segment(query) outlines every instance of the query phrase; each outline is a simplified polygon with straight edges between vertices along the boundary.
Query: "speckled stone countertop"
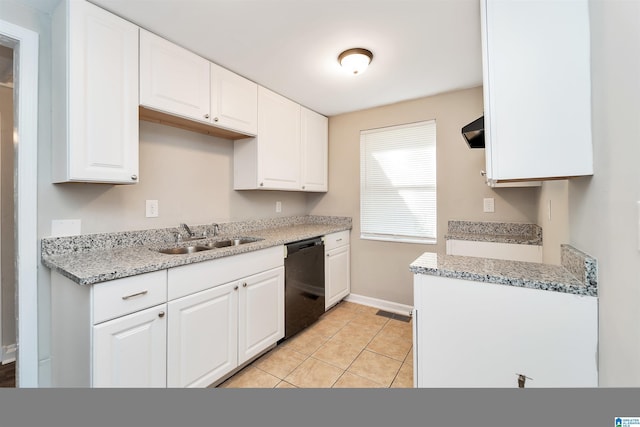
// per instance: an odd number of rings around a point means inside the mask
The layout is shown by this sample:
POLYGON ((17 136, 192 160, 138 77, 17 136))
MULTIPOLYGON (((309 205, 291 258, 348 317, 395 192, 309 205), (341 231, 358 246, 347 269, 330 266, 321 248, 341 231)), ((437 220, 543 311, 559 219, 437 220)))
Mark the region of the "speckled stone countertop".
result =
MULTIPOLYGON (((193 241, 175 242, 176 228, 111 233, 89 234, 76 236, 43 238, 41 242, 42 252, 42 264, 82 285, 87 285, 164 269, 249 252, 335 232, 352 229, 351 218, 343 217, 311 216, 290 217, 219 224, 220 231, 217 236, 193 241), (260 239, 252 243, 208 250, 190 254, 170 255, 157 252, 161 248, 196 245, 238 237, 247 237, 260 239)), ((202 235, 203 231, 210 231, 211 225, 191 226, 196 235, 202 235)))
POLYGON ((461 240, 504 243, 534 245, 542 245, 542 228, 536 224, 522 223, 486 222, 460 221, 449 221, 447 234, 445 236, 445 240, 461 240))
POLYGON ((410 270, 416 274, 422 274, 488 283, 499 284, 590 296, 597 296, 597 263, 595 259, 569 245, 562 245, 562 265, 555 265, 474 257, 446 255, 431 253, 425 253, 413 262, 410 266, 410 270))

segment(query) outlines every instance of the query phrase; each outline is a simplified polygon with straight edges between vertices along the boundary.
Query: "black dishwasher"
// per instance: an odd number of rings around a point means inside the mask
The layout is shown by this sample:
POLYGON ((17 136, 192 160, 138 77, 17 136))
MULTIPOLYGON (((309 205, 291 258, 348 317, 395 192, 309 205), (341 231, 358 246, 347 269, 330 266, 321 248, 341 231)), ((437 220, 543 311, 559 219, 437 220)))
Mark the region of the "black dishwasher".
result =
POLYGON ((285 339, 289 338, 316 321, 325 311, 324 242, 320 237, 290 243, 287 246, 287 254, 285 261, 285 339))

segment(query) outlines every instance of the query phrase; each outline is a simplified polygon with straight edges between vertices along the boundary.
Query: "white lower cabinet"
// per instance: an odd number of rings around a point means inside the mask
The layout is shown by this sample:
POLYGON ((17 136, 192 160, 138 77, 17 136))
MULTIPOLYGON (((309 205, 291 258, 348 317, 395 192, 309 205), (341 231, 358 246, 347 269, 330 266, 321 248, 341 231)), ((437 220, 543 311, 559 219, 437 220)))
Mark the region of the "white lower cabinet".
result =
POLYGON ((169 302, 167 387, 206 387, 271 346, 284 336, 284 267, 280 267, 209 289, 169 302))
POLYGON ((518 387, 521 374, 524 378, 524 387, 562 388, 567 387, 598 387, 597 361, 598 329, 597 298, 543 290, 469 281, 458 279, 416 274, 414 278, 414 385, 418 387, 445 387, 464 388, 487 387, 518 387))
POLYGON ((349 230, 333 233, 325 236, 325 310, 336 304, 350 293, 350 249, 349 230))
POLYGON ((93 327, 93 363, 92 381, 93 387, 135 387, 139 388, 166 387, 167 346, 166 331, 167 324, 166 317, 166 303, 145 310, 102 323, 93 327))
POLYGON ((239 365, 256 356, 280 339, 284 337, 284 267, 280 267, 273 270, 254 275, 241 280, 239 304, 238 359, 239 365))
POLYGON ((167 269, 91 285, 80 285, 54 271, 51 275, 51 358, 53 387, 166 387, 167 269))
POLYGON ((52 338, 51 349, 52 387, 206 387, 221 379, 238 367, 258 356, 284 337, 284 247, 277 246, 265 249, 133 276, 92 285, 79 285, 55 271, 51 273, 52 338))
POLYGON ((232 282, 169 302, 168 353, 167 387, 205 387, 237 366, 237 349, 238 285, 232 282))

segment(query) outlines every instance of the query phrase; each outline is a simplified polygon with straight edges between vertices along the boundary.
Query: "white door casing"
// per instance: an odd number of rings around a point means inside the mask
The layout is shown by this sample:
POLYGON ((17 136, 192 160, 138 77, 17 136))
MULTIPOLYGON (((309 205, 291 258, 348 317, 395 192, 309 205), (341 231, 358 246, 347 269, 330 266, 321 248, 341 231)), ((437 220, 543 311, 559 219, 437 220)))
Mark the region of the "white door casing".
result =
POLYGON ((38 317, 37 294, 38 250, 37 225, 37 169, 32 166, 37 163, 38 118, 38 60, 39 42, 37 33, 0 19, 0 43, 9 45, 20 54, 15 56, 14 68, 17 72, 14 78, 15 89, 18 94, 14 119, 16 126, 16 156, 15 189, 17 196, 15 217, 19 219, 16 224, 16 252, 17 332, 18 349, 17 356, 16 385, 20 387, 38 387, 38 317))

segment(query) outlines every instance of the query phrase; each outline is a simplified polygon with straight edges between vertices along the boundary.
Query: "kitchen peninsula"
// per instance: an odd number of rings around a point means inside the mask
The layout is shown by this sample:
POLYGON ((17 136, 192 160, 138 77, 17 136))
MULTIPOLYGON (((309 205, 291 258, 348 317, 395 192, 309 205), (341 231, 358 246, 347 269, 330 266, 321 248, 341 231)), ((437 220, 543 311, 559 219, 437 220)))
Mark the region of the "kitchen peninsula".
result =
POLYGON ((414 386, 422 387, 598 387, 597 363, 598 327, 597 300, 597 263, 595 259, 568 245, 562 245, 562 261, 560 266, 518 261, 425 253, 411 264, 410 269, 414 274, 414 355, 415 361, 414 386))

